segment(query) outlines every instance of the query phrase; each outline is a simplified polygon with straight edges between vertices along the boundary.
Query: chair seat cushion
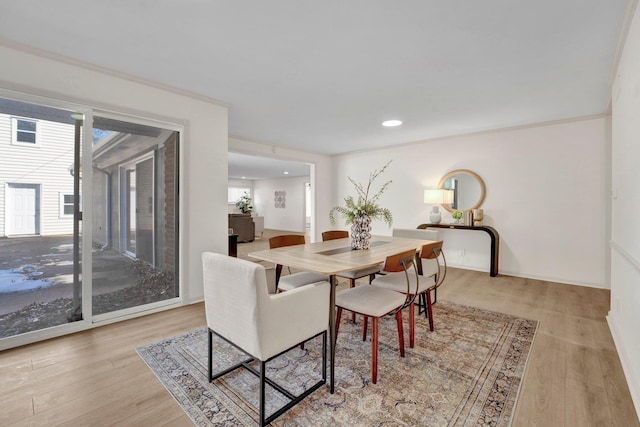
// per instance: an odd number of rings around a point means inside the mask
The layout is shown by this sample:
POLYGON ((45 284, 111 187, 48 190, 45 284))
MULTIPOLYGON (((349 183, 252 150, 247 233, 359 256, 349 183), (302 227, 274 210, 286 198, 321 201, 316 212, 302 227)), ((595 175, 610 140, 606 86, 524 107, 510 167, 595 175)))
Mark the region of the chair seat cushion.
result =
POLYGON ((356 279, 364 277, 377 273, 381 271, 383 266, 382 264, 376 266, 370 267, 363 269, 344 272, 337 274, 337 276, 352 279, 356 279))
MULTIPOLYGON (((406 277, 404 272, 399 272, 395 273, 387 273, 386 275, 377 277, 370 283, 375 286, 406 294, 407 292, 407 284, 406 277)), ((430 286, 434 284, 434 276, 424 277, 426 276, 419 276, 418 294, 426 291, 430 286)), ((409 291, 412 295, 416 290, 415 273, 411 270, 409 270, 409 291)))
POLYGON ((381 317, 385 315, 404 304, 406 299, 404 295, 397 292, 380 287, 365 285, 347 289, 336 294, 336 306, 340 307, 344 309, 369 316, 377 317, 381 317))
POLYGON ((429 259, 421 258, 422 267, 423 275, 425 277, 437 275, 439 271, 438 268, 438 263, 436 259, 429 259))
POLYGON ((327 276, 316 273, 310 272, 298 272, 293 274, 285 275, 281 276, 278 285, 278 289, 285 291, 292 290, 309 284, 330 280, 327 276))

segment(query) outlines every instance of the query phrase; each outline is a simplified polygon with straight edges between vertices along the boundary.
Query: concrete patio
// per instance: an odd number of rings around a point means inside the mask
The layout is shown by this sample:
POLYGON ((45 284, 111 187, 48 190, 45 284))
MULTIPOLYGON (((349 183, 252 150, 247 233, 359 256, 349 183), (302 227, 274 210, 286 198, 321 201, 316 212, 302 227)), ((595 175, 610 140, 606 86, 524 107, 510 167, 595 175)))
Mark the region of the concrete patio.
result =
MULTIPOLYGON (((72 235, 53 236, 0 239, 0 338, 66 323, 68 314, 73 310, 73 264, 72 235)), ((100 314, 174 297, 173 277, 169 275, 156 274, 151 268, 133 260, 112 249, 92 248, 93 314, 100 314)))

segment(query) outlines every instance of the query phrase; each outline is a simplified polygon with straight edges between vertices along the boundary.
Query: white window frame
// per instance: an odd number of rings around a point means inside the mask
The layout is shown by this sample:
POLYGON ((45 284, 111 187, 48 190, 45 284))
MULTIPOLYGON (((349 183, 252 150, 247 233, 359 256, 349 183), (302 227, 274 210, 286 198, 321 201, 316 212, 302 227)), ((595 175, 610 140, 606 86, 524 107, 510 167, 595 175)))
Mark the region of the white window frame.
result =
MULTIPOLYGON (((40 125, 40 121, 32 118, 16 117, 11 117, 12 133, 12 145, 22 146, 29 147, 35 147, 40 145, 40 132, 41 134, 40 125), (26 121, 35 123, 36 129, 33 133, 35 133, 35 143, 28 142, 18 141, 18 121, 26 121)), ((20 132, 26 132, 22 131, 20 132)), ((26 131, 27 132, 31 131, 26 131)))
POLYGON ((241 198, 244 193, 248 193, 250 198, 252 195, 251 186, 243 187, 245 186, 231 185, 229 186, 228 187, 228 204, 231 205, 235 205, 237 201, 241 198), (238 194, 235 200, 231 200, 234 192, 238 194))
POLYGON ((73 197, 73 192, 70 193, 66 192, 59 192, 59 218, 72 218, 73 216, 73 210, 71 214, 65 214, 64 209, 65 205, 69 205, 73 207, 73 199, 71 203, 65 203, 64 198, 64 196, 69 195, 73 197))

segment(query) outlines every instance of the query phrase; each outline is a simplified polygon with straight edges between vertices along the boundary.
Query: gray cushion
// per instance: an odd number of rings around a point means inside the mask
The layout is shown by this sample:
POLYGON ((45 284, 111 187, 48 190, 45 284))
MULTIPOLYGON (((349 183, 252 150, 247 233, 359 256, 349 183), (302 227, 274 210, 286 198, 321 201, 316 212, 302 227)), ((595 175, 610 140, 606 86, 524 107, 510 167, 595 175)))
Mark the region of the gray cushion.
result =
POLYGON ((357 279, 377 273, 381 271, 383 266, 382 264, 364 269, 344 272, 339 273, 338 276, 351 279, 357 279))
MULTIPOLYGON (((389 273, 383 276, 376 277, 372 282, 372 286, 380 287, 402 293, 407 293, 407 280, 404 272, 398 272, 396 273, 389 273)), ((434 284, 434 276, 424 277, 426 276, 419 276, 418 294, 424 292, 429 287, 434 284)), ((409 291, 412 295, 415 291, 416 287, 416 277, 413 270, 409 270, 408 273, 410 286, 409 291)))
POLYGON ((381 317, 394 310, 404 304, 406 297, 400 293, 380 287, 368 285, 363 285, 347 289, 336 294, 336 306, 351 311, 369 316, 377 317, 381 317))
POLYGON ((397 237, 419 239, 436 241, 440 240, 439 237, 439 231, 432 229, 413 229, 397 228, 392 229, 392 236, 397 237))
POLYGON ((293 274, 285 275, 281 276, 278 285, 278 289, 282 291, 287 291, 301 287, 309 284, 330 280, 327 276, 316 273, 310 272, 298 272, 293 274))

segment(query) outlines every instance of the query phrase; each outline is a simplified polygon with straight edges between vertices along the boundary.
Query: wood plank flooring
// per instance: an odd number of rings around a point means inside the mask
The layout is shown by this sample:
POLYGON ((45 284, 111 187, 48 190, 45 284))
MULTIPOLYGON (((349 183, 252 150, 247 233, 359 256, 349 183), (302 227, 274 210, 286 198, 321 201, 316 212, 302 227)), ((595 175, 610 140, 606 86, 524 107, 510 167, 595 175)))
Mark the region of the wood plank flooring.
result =
MULTIPOLYGON (((6 351, 0 353, 0 426, 106 425, 131 426, 184 426, 192 423, 135 352, 136 347, 205 325, 203 303, 189 306, 109 325, 67 336, 6 351)), ((491 278, 488 274, 468 270, 450 269, 447 278, 438 295, 440 299, 539 320, 539 326, 514 417, 512 426, 640 426, 605 318, 609 305, 609 291, 506 276, 491 278)))

